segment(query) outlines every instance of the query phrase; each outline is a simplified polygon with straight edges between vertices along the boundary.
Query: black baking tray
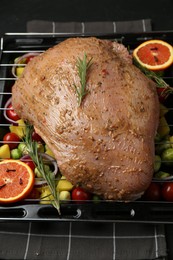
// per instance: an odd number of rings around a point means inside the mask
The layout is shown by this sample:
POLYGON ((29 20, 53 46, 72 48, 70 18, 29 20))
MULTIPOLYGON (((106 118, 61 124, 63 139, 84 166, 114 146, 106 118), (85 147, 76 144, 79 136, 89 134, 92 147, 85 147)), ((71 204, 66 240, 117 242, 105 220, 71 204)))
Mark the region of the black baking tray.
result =
MULTIPOLYGON (((157 201, 147 201, 139 200, 132 202, 124 202, 106 201, 102 200, 96 202, 92 201, 80 202, 76 203, 71 201, 61 203, 61 215, 59 215, 56 209, 51 205, 42 205, 36 200, 25 200, 20 203, 6 206, 0 206, 0 221, 83 221, 120 222, 135 222, 158 223, 173 223, 173 202, 157 201)), ((3 117, 3 109, 6 101, 11 95, 11 88, 15 81, 16 80, 12 74, 11 70, 15 58, 29 52, 42 52, 56 44, 70 37, 82 37, 95 36, 104 39, 109 39, 123 43, 128 49, 132 50, 141 43, 146 40, 155 39, 160 39, 173 44, 173 31, 155 32, 140 33, 112 34, 85 35, 68 33, 70 34, 30 33, 7 33, 1 38, 0 61, 0 125, 5 127, 6 123, 3 117)), ((171 67, 165 76, 165 81, 173 87, 173 67, 171 67)), ((167 99, 167 105, 169 108, 173 107, 172 96, 167 99)), ((171 133, 173 133, 173 123, 170 122, 171 133)), ((173 119, 172 111, 168 116, 173 119)))

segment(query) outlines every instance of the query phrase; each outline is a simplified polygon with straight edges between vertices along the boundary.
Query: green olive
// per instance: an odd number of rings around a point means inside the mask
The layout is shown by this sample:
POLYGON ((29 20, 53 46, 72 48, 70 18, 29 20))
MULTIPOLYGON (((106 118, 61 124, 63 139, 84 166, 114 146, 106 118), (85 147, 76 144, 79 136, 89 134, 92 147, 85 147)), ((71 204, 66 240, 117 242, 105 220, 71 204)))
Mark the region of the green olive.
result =
POLYGON ((163 163, 168 166, 173 166, 173 148, 169 148, 165 150, 162 152, 161 158, 163 163))
POLYGON ((154 168, 154 172, 158 172, 161 166, 161 157, 159 155, 155 155, 154 168))
POLYGON ((17 159, 21 158, 22 154, 22 153, 19 149, 15 148, 16 149, 12 149, 11 152, 11 158, 13 159, 17 159))
POLYGON ((159 172, 155 173, 154 177, 159 179, 163 179, 170 176, 170 173, 162 171, 157 171, 159 172))
POLYGON ((171 146, 170 140, 164 139, 166 140, 162 140, 162 142, 157 145, 155 149, 157 155, 158 153, 159 155, 165 150, 172 147, 171 146))
MULTIPOLYGON (((43 177, 41 172, 39 171, 37 167, 36 167, 34 171, 35 174, 37 178, 42 178, 43 177)), ((49 165, 44 165, 44 168, 46 172, 50 171, 50 169, 49 165)))
POLYGON ((21 142, 23 143, 19 143, 18 148, 18 149, 22 154, 23 155, 28 154, 28 149, 25 143, 21 142))

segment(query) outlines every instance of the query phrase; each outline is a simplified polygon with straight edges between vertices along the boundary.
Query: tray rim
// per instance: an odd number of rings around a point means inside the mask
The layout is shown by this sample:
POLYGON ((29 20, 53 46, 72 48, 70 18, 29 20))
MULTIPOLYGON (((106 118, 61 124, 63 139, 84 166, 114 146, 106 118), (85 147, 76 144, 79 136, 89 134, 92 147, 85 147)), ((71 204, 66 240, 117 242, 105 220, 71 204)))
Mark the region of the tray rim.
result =
MULTIPOLYGON (((1 212, 0 215, 0 221, 19 221, 23 220, 32 221, 50 221, 54 220, 59 221, 96 221, 107 222, 111 221, 116 222, 140 222, 145 223, 143 222, 150 223, 173 223, 173 202, 163 202, 161 201, 157 202, 139 201, 134 202, 129 202, 132 206, 131 211, 137 205, 141 205, 148 212, 152 210, 152 207, 156 207, 162 210, 164 205, 170 209, 171 207, 171 218, 163 219, 165 220, 160 220, 156 218, 152 220, 142 219, 141 220, 134 218, 129 214, 124 220, 120 218, 116 219, 116 215, 114 213, 114 218, 110 219, 92 219, 94 218, 89 219, 89 215, 91 215, 90 211, 88 216, 87 214, 81 215, 82 217, 74 218, 74 216, 70 218, 54 218, 48 217, 50 218, 37 217, 38 213, 36 209, 38 210, 44 208, 52 208, 52 205, 46 205, 31 204, 29 205, 25 204, 24 206, 20 205, 8 207, 9 206, 0 206, 0 211, 8 209, 16 209, 21 208, 27 211, 26 217, 20 218, 1 218, 1 212), (35 207, 36 208, 33 213, 34 215, 30 214, 33 212, 28 212, 28 208, 30 210, 35 207)), ((99 37, 110 37, 114 40, 122 41, 126 37, 140 36, 139 41, 143 41, 153 36, 157 36, 160 34, 164 37, 172 36, 173 41, 173 30, 167 30, 165 31, 158 31, 126 33, 112 33, 102 34, 100 33, 96 34, 68 33, 28 33, 24 32, 22 33, 8 32, 4 34, 1 38, 1 47, 0 51, 3 51, 3 44, 6 43, 6 40, 15 39, 22 37, 27 37, 24 39, 30 39, 30 37, 39 38, 43 37, 50 38, 63 37, 67 38, 72 37, 88 37, 92 36, 99 37)), ((81 210, 81 214, 85 211, 87 207, 93 205, 93 201, 91 204, 90 202, 85 204, 76 204, 72 203, 74 208, 77 210, 81 210)), ((123 203, 121 205, 128 204, 123 202, 112 202, 111 205, 109 200, 109 206, 114 207, 121 204, 118 203, 123 203)), ((68 202, 67 204, 63 203, 63 207, 69 206, 68 202)), ((102 205, 108 202, 105 200, 103 204, 102 201, 100 205, 102 205)), ((1 61, 1 55, 0 57, 0 63, 1 61)), ((113 208, 109 208, 110 211, 113 208)), ((94 205, 99 205, 95 203, 94 205)))

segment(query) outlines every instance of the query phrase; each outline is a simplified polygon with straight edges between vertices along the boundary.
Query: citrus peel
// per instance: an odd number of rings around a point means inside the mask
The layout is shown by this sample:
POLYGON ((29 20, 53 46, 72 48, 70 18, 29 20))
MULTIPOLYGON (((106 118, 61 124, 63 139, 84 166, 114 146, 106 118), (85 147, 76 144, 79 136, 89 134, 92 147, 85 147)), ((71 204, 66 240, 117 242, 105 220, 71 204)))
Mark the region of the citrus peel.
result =
POLYGON ((23 162, 19 160, 14 160, 10 159, 8 160, 4 160, 0 162, 0 203, 12 203, 17 202, 27 197, 32 190, 34 185, 35 176, 33 172, 29 166, 23 162))
POLYGON ((133 52, 133 56, 141 65, 150 70, 157 71, 164 70, 173 64, 173 46, 168 43, 162 40, 158 40, 156 39, 154 40, 150 40, 146 41, 141 44, 136 48, 135 48, 133 52))

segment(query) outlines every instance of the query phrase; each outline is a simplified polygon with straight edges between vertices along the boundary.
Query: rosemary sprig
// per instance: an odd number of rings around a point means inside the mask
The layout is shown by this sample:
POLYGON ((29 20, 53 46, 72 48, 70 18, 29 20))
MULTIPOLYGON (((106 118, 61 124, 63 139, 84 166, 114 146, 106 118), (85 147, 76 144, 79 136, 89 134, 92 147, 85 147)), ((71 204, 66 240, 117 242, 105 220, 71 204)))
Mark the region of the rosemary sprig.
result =
POLYGON ((160 93, 163 94, 163 95, 173 93, 173 88, 172 88, 167 84, 159 73, 155 73, 154 71, 149 70, 143 66, 134 58, 133 61, 134 65, 140 69, 146 76, 156 82, 157 86, 157 88, 160 88, 165 90, 160 93))
POLYGON ((37 143, 34 141, 32 139, 33 126, 32 126, 29 124, 27 124, 26 129, 26 134, 24 139, 27 149, 29 155, 35 164, 38 170, 46 181, 54 200, 51 201, 53 206, 57 209, 58 213, 61 214, 60 210, 59 193, 56 188, 56 184, 55 177, 54 173, 44 167, 43 159, 42 158, 38 153, 37 147, 37 143))
POLYGON ((77 64, 76 65, 78 70, 78 74, 80 79, 80 85, 78 86, 74 85, 76 91, 78 104, 80 106, 84 97, 88 92, 86 89, 87 75, 88 71, 90 68, 92 64, 92 57, 87 63, 87 56, 85 52, 84 55, 83 59, 78 58, 77 60, 77 64))

